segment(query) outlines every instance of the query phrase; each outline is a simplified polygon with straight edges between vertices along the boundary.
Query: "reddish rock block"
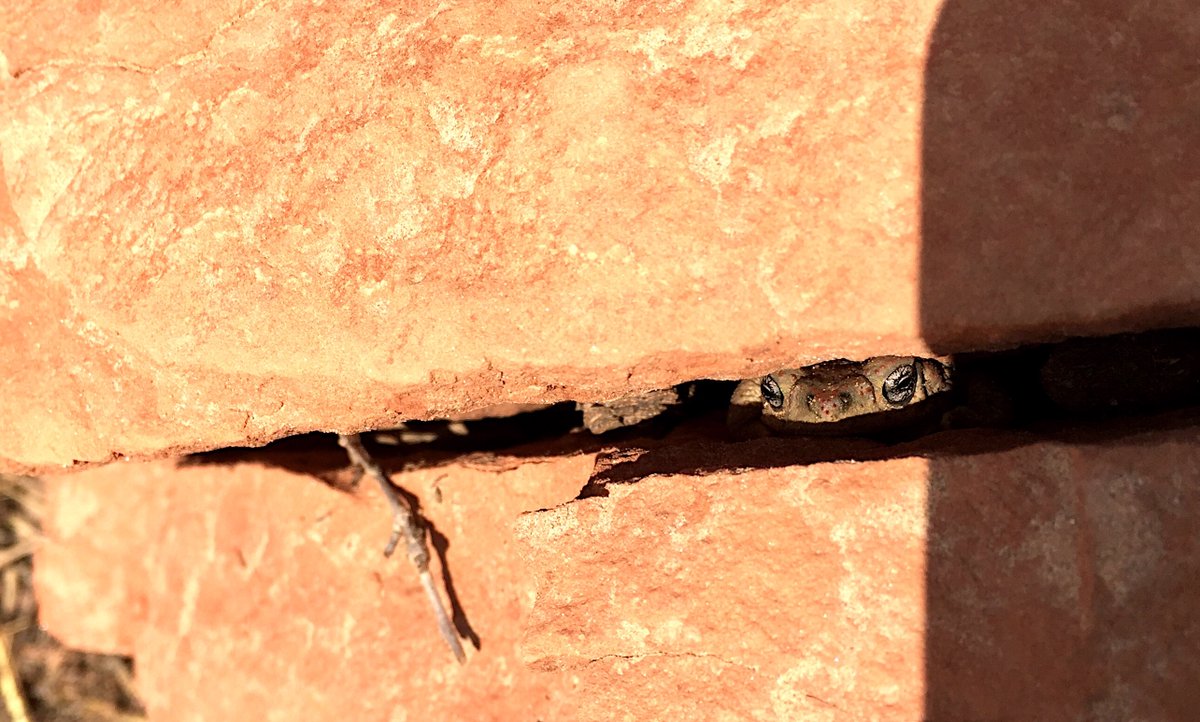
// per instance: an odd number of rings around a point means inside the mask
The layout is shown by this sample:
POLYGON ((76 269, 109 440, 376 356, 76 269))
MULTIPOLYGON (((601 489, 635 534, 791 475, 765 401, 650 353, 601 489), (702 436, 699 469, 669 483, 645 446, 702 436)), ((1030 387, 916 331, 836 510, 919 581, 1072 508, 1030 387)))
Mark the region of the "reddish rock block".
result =
POLYGON ((1192 60, 1200 31, 1178 4, 1097 3, 1076 6, 891 0, 826 4, 657 2, 549 6, 537 0, 493 4, 206 4, 180 3, 24 4, 0 14, 0 468, 48 467, 263 442, 302 430, 375 428, 502 403, 610 399, 695 378, 736 378, 838 356, 958 351, 1080 334, 1200 323, 1200 187, 1185 149, 1200 146, 1192 60))
POLYGON ((157 719, 359 718, 780 719, 1186 719, 1198 701, 1193 682, 1200 673, 1200 603, 1190 589, 1200 570, 1200 544, 1193 532, 1200 494, 1189 470, 1200 464, 1200 431, 1181 423, 1135 434, 1110 428, 1068 443, 1015 434, 945 433, 921 443, 938 455, 870 462, 760 468, 744 460, 779 455, 799 441, 772 439, 688 449, 686 443, 596 462, 593 454, 467 460, 398 474, 449 542, 448 559, 459 601, 484 645, 460 668, 443 646, 409 566, 377 554, 389 522, 374 489, 348 496, 291 471, 251 462, 176 468, 167 463, 112 465, 52 481, 47 543, 35 566, 45 624, 72 644, 134 654, 149 707, 157 719), (570 501, 595 468, 617 477, 620 463, 643 464, 658 452, 660 462, 727 457, 730 470, 658 475, 604 487, 609 496, 570 501))
POLYGON ((112 465, 52 480, 46 545, 38 553, 35 570, 44 624, 69 644, 135 655, 138 684, 153 720, 341 720, 570 718, 572 682, 568 675, 528 670, 515 650, 534 593, 511 544, 511 523, 520 511, 561 503, 575 494, 592 469, 592 457, 576 454, 525 465, 480 459, 477 465, 431 467, 398 475, 398 482, 421 497, 427 514, 448 541, 446 553, 458 601, 483 645, 460 667, 439 636, 427 602, 406 559, 381 557, 390 523, 382 497, 369 485, 356 495, 340 493, 307 476, 257 463, 176 467, 170 462, 112 465))
POLYGON ((538 599, 528 620, 522 654, 538 670, 568 670, 581 680, 580 719, 714 717, 737 719, 1185 719, 1198 699, 1193 681, 1200 670, 1200 604, 1189 588, 1200 569, 1200 547, 1191 522, 1200 511, 1200 491, 1187 471, 1200 463, 1200 434, 1192 429, 1081 443, 1040 443, 1014 436, 1012 451, 880 462, 758 469, 701 476, 654 476, 634 484, 608 486, 608 498, 591 498, 523 516, 516 529, 531 573, 538 578, 538 599))
POLYGON ((838 15, 804 20, 803 11, 642 5, 630 12, 597 6, 581 13, 524 0, 503 7, 284 6, 199 14, 190 6, 117 5, 104 23, 78 10, 58 35, 35 41, 37 19, 8 18, 18 39, 5 47, 11 78, 0 86, 0 137, 9 192, 0 278, 0 369, 38 368, 0 389, 0 417, 19 413, 26 422, 0 432, 0 458, 15 466, 43 466, 255 443, 304 430, 382 428, 403 419, 455 414, 492 403, 597 400, 699 377, 735 377, 800 359, 920 348, 916 294, 896 294, 918 269, 916 178, 922 42, 937 5, 928 3, 901 26, 881 20, 848 30, 838 15), (166 34, 183 25, 175 52, 140 51, 132 68, 123 55, 151 29, 166 34), (796 67, 859 67, 836 83, 796 67), (887 155, 886 172, 863 174, 859 167, 887 155))
POLYGON ((663 691, 691 689, 694 706, 686 717, 704 716, 699 700, 725 699, 733 718, 795 719, 841 711, 851 717, 873 717, 888 709, 916 719, 921 706, 926 463, 915 458, 878 464, 810 466, 714 474, 698 478, 681 476, 652 477, 631 485, 609 486, 610 497, 589 499, 524 516, 516 528, 532 573, 539 578, 537 603, 529 620, 522 651, 527 661, 538 669, 569 669, 584 678, 586 720, 642 713, 648 718, 671 718, 682 703, 678 695, 639 692, 644 677, 655 676, 663 691))

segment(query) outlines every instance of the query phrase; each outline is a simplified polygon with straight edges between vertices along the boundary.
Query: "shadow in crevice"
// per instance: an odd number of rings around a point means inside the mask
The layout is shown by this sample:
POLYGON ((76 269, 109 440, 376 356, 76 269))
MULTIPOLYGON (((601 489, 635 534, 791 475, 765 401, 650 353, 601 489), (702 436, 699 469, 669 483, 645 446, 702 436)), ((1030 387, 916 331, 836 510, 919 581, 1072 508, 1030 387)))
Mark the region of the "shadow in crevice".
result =
POLYGON ((764 438, 741 442, 717 441, 705 436, 685 439, 680 435, 671 436, 670 442, 602 452, 590 482, 581 492, 580 497, 606 496, 606 485, 634 483, 650 475, 698 475, 750 469, 781 468, 833 462, 864 462, 916 457, 934 460, 1005 452, 1031 445, 1057 442, 1083 446, 1121 444, 1135 446, 1154 443, 1155 434, 1200 427, 1200 407, 1191 406, 1163 412, 1115 416, 1084 421, 1077 418, 1041 419, 1020 427, 968 428, 942 431, 905 441, 884 441, 862 438, 764 438))
MULTIPOLYGON (((1097 444, 1133 441, 1147 432, 1185 428, 1196 423, 1200 408, 1200 386, 1190 380, 1200 373, 1200 327, 1028 346, 1004 351, 962 354, 954 360, 956 398, 942 426, 924 423, 865 436, 826 435, 732 439, 725 422, 732 382, 700 382, 703 389, 685 409, 603 434, 594 434, 581 427, 581 415, 568 403, 502 417, 424 421, 362 435, 373 457, 390 473, 463 464, 510 466, 513 462, 596 453, 596 466, 580 497, 603 496, 606 484, 634 482, 649 475, 699 475, 747 469, 780 468, 843 461, 872 461, 916 456, 934 458, 998 452, 1046 441, 1097 444), (1121 383, 1121 376, 1177 365, 1188 372, 1158 384, 1121 383), (1049 367, 1057 377, 1052 392, 1043 391, 1042 373, 1049 367), (1076 409, 1055 404, 1063 395, 1076 409), (1063 389, 1063 382, 1078 377, 1082 382, 1063 389), (1097 366, 1095 358, 1110 360, 1097 366), (992 412, 1004 407, 998 419, 992 412)), ((259 448, 233 448, 193 455, 181 464, 224 464, 250 460, 315 477, 336 488, 349 490, 353 475, 335 434, 314 433, 285 438, 259 448)), ((401 489, 414 505, 417 498, 401 489)))
MULTIPOLYGON (((1116 331, 1198 325, 1200 315, 1200 169, 1193 156, 1200 143, 1200 8, 1189 2, 1026 0, 1000 4, 981 0, 947 0, 929 42, 923 114, 921 307, 923 336, 939 354, 1011 346, 1014 339, 1098 336, 1116 331)), ((1200 600, 1187 587, 1200 573, 1200 550, 1186 520, 1200 515, 1200 499, 1186 486, 1165 483, 1161 468, 1143 470, 1150 456, 1132 451, 1125 456, 1095 450, 1109 464, 1091 467, 1089 455, 1076 455, 1060 476, 1047 475, 1053 461, 1016 473, 1028 483, 1005 485, 961 464, 934 462, 931 469, 926 574, 926 719, 1190 719, 1200 699, 1200 600)), ((1094 439, 1104 450, 1130 439, 1118 434, 1094 439)))

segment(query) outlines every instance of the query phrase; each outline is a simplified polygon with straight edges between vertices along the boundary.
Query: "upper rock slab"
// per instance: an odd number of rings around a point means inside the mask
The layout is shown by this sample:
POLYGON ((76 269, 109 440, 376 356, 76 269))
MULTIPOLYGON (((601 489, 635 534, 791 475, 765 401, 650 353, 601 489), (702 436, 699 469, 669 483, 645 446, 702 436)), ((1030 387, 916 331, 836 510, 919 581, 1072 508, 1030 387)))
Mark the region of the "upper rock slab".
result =
POLYGON ((1189 81, 1199 31, 1163 9, 954 3, 853 1, 829 3, 547 5, 539 2, 343 6, 117 3, 0 13, 0 467, 34 467, 252 443, 312 428, 353 430, 495 403, 604 398, 696 377, 735 377, 829 357, 974 348, 1073 334, 1200 322, 1200 182, 1184 151, 1200 146, 1200 87, 1189 81))

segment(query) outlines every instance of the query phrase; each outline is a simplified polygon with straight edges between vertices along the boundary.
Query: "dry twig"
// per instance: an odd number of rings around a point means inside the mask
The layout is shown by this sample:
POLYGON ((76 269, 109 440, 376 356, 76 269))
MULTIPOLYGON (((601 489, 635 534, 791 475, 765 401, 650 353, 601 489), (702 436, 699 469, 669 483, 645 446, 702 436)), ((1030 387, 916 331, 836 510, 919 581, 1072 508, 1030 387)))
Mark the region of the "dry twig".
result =
POLYGON ((462 645, 447 613, 429 570, 430 557, 426 543, 425 529, 421 525, 416 513, 399 494, 384 471, 365 449, 358 434, 339 435, 339 444, 346 449, 352 463, 363 472, 376 480, 385 496, 391 509, 393 522, 391 535, 384 550, 385 557, 392 555, 402 536, 404 538, 409 559, 417 569, 421 583, 433 609, 441 635, 450 647, 459 663, 465 663, 465 656, 462 645))

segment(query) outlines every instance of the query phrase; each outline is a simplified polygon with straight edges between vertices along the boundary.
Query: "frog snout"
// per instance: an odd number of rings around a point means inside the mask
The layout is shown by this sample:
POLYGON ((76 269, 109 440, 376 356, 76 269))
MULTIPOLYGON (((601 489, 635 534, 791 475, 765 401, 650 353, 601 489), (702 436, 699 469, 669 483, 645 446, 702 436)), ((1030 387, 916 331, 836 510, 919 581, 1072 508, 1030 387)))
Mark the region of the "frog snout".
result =
POLYGON ((853 397, 848 391, 818 391, 808 393, 806 397, 807 406, 812 413, 825 420, 831 421, 839 419, 851 408, 853 397))

